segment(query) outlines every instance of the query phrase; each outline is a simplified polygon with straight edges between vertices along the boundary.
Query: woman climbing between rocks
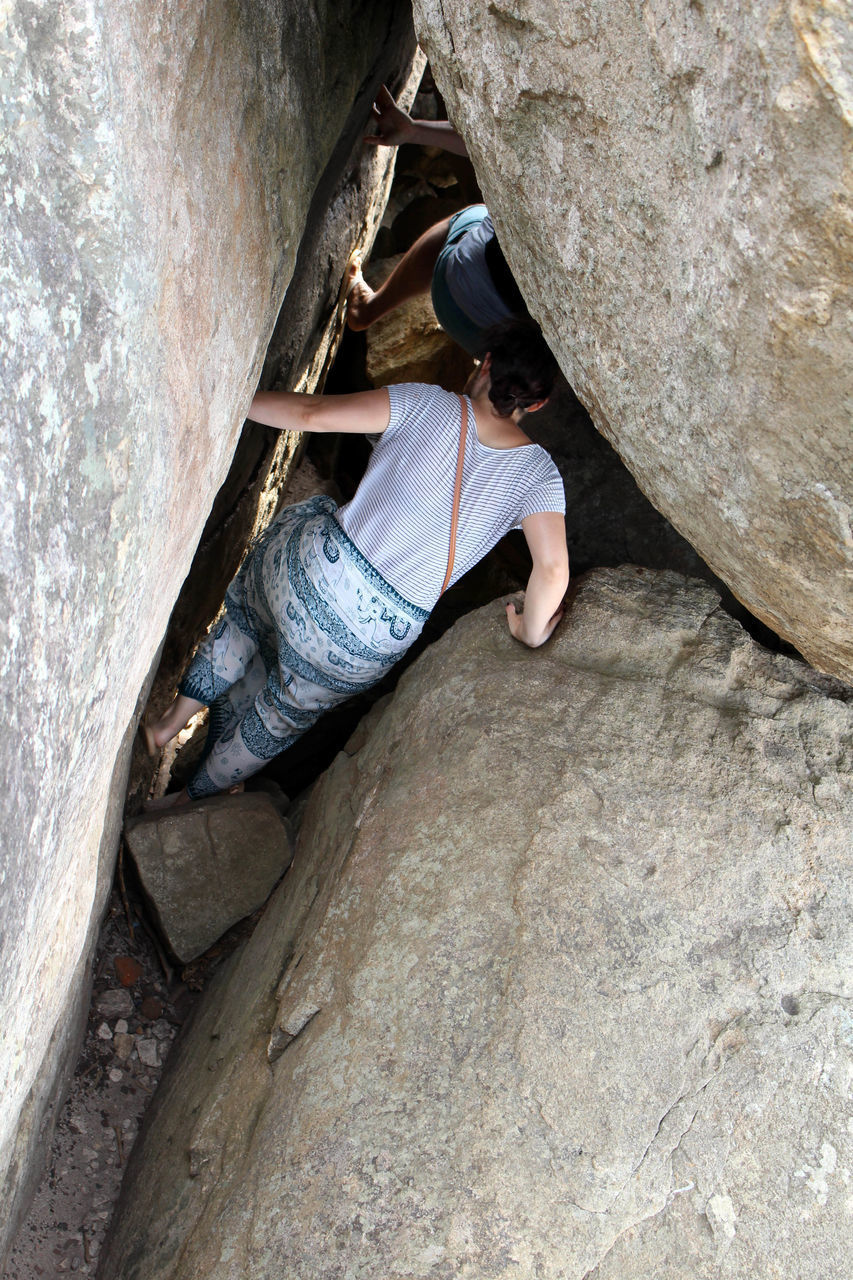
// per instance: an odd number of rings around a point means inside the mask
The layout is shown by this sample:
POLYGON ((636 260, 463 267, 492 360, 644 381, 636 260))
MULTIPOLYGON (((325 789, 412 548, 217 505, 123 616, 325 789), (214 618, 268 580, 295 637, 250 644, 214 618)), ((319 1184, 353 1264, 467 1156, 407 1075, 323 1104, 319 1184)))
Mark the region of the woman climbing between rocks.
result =
MULTIPOLYGON (((527 308, 499 246, 487 207, 481 204, 468 207, 432 226, 413 244, 377 291, 368 286, 354 262, 345 285, 349 293, 347 324, 353 330, 362 331, 412 297, 430 291, 436 317, 449 336, 473 356, 482 352, 485 332, 490 327, 512 317, 527 316, 527 308)), ((395 146, 410 142, 437 146, 467 156, 465 142, 447 121, 414 120, 398 106, 387 87, 383 86, 373 110, 373 121, 379 131, 364 138, 366 144, 395 146)))
POLYGON ((329 708, 378 682, 415 641, 443 589, 475 565, 508 530, 521 526, 533 559, 522 613, 510 602, 505 611, 511 635, 532 648, 545 643, 558 623, 569 576, 563 483, 554 462, 521 428, 522 415, 540 408, 551 392, 557 365, 532 320, 500 326, 461 397, 433 386, 410 384, 339 396, 268 392, 256 394, 248 417, 280 430, 380 434, 353 500, 341 507, 322 495, 282 510, 247 556, 227 591, 224 614, 199 647, 168 711, 142 728, 150 751, 163 747, 203 706, 210 706, 208 741, 202 764, 176 803, 211 796, 243 781, 288 747, 329 708), (458 486, 458 526, 453 529, 454 496, 458 486))

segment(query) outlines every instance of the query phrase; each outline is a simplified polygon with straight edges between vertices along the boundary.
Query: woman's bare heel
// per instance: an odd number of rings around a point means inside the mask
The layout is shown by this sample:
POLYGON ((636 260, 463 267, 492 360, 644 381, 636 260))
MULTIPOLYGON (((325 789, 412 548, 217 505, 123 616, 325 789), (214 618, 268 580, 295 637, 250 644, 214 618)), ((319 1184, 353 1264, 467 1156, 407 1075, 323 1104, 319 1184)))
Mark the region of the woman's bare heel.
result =
POLYGON ((138 726, 138 736, 147 753, 150 758, 156 757, 159 753, 159 749, 156 744, 153 731, 147 719, 145 715, 138 726))

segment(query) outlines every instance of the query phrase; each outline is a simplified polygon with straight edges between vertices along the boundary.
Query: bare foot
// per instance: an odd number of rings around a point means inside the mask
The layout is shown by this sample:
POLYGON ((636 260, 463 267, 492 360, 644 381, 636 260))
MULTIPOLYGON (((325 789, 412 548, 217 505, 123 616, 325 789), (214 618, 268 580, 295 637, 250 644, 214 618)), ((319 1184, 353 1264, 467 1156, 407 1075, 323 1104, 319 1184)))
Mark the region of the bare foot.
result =
POLYGON ((362 277, 360 270, 356 270, 348 294, 348 302, 346 319, 347 327, 356 332, 366 330, 373 322, 373 316, 370 314, 375 293, 367 284, 362 277))
POLYGON ((139 732, 149 756, 154 756, 187 725, 192 716, 202 710, 205 704, 179 693, 167 710, 157 718, 151 718, 146 714, 141 721, 139 732))
POLYGON ((158 718, 149 720, 146 716, 139 724, 139 736, 145 747, 148 755, 153 758, 158 755, 160 751, 171 739, 178 730, 174 729, 167 725, 166 715, 158 718))
POLYGON ((180 716, 176 716, 168 712, 154 720, 143 719, 140 724, 139 731, 149 756, 153 757, 157 755, 185 725, 180 716))
POLYGON ((162 749, 183 726, 176 727, 165 714, 152 722, 143 722, 143 730, 149 749, 149 754, 154 755, 162 749))
POLYGON ((153 758, 158 752, 158 748, 152 727, 148 722, 147 718, 143 718, 139 725, 138 730, 139 737, 145 749, 148 756, 153 758))

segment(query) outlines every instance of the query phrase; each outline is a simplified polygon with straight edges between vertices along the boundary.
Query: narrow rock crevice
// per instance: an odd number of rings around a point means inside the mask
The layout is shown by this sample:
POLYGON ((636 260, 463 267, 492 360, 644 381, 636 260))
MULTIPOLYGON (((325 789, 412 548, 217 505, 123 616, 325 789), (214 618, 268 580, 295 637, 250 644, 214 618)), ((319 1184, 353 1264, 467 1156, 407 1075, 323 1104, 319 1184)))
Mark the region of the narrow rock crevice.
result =
MULTIPOLYGON (((645 1194, 645 1205, 660 1202, 656 1162, 670 1162, 694 1127, 710 1082, 737 1070, 728 1063, 752 1048, 749 1034, 764 1031, 771 1040, 780 1025, 811 1030, 816 1043, 822 1031, 819 1015, 839 1003, 839 996, 791 981, 791 990, 779 1000, 779 983, 786 953, 813 947, 807 959, 827 969, 825 933, 816 923, 801 940, 797 913, 780 924, 778 911, 770 924, 747 911, 754 882, 741 875, 737 857, 727 858, 743 838, 747 847, 744 856, 755 863, 759 902, 776 904, 773 870, 761 862, 771 825, 762 803, 771 783, 755 738, 774 729, 772 744, 781 759, 791 735, 781 713, 799 698, 804 718, 814 720, 817 734, 835 744, 818 756, 805 728, 798 719, 799 752, 791 763, 786 801, 792 793, 823 820, 820 785, 845 760, 837 729, 852 694, 830 676, 821 676, 774 656, 798 657, 795 650, 749 614, 691 546, 645 498, 615 452, 597 431, 568 382, 553 399, 552 404, 529 420, 531 437, 552 453, 566 484, 568 534, 576 581, 571 594, 571 610, 548 651, 537 656, 537 697, 547 687, 545 707, 558 708, 564 721, 556 732, 538 735, 536 713, 525 704, 531 685, 522 650, 509 651, 487 608, 475 619, 463 621, 477 607, 524 587, 531 564, 520 536, 512 535, 440 601, 418 643, 384 682, 331 715, 250 784, 250 788, 276 782, 295 800, 300 821, 305 812, 305 796, 342 747, 348 746, 338 783, 346 794, 340 799, 341 813, 352 816, 352 834, 347 836, 342 816, 339 842, 330 841, 317 878, 300 883, 295 907, 283 913, 290 935, 284 943, 265 934, 260 911, 173 974, 173 957, 161 949, 143 957, 143 930, 148 927, 145 900, 129 875, 130 888, 122 880, 113 894, 89 1028, 107 1049, 92 1052, 92 1035, 79 1071, 72 1103, 80 1111, 86 1091, 81 1087, 88 1071, 135 1093, 132 1124, 112 1125, 118 1165, 123 1166, 144 1100, 156 1085, 176 1029, 187 1020, 188 1030, 180 1045, 181 1062, 168 1077, 186 1087, 195 1066, 203 1062, 211 1091, 196 1105, 186 1153, 191 1182, 217 1185, 227 1252, 243 1249, 249 1257, 267 1218, 278 1215, 260 1208, 263 1172, 250 1164, 256 1144, 276 1147, 276 1117, 266 1108, 274 1083, 287 1081, 293 1062, 301 1063, 301 1053, 286 1052, 310 1025, 310 1048, 319 1054, 318 1072, 329 1069, 331 1083, 324 1084, 322 1155, 309 1147, 288 1158, 294 1203, 299 1204, 299 1180, 317 1159, 314 1171, 334 1184, 312 1193, 319 1227, 290 1207, 294 1245, 278 1237, 274 1248, 301 1248, 314 1258, 318 1236, 343 1238, 351 1231, 348 1206, 337 1203, 341 1185, 367 1219, 375 1214, 378 1266, 389 1274, 389 1261, 379 1250, 400 1226, 414 1238, 423 1224, 418 1212, 405 1203, 413 1178, 398 1177, 403 1206, 389 1203, 364 1174, 365 1155, 357 1149, 361 1137, 368 1152, 387 1140, 384 1088, 396 1070, 397 1035, 409 1044, 400 1051, 389 1106, 399 1108, 400 1159, 404 1163, 421 1147, 430 1152, 434 1127, 440 1127, 447 1091, 448 1062, 435 1064, 430 1054, 443 1027, 451 1066, 466 1065, 491 1053, 497 1079, 518 1044, 510 1044, 513 1031, 499 1018, 479 1042, 471 1028, 487 1024, 494 1005, 508 1002, 511 983, 518 982, 536 992, 539 1010, 545 1021, 562 995, 552 976, 562 967, 578 984, 574 949, 599 970, 582 990, 592 1005, 597 1001, 602 1026, 612 1026, 613 991, 618 990, 624 1013, 628 997, 639 1007, 639 997, 647 998, 641 1022, 633 1029, 650 1062, 649 1020, 663 1017, 669 982, 691 990, 683 998, 692 1018, 698 1006, 709 1016, 742 995, 743 982, 758 990, 759 1007, 723 1021, 709 1048, 700 1036, 687 1056, 693 1070, 700 1074, 691 1055, 701 1047, 712 1075, 671 1102, 660 1099, 678 1085, 677 1033, 674 1017, 670 1025, 670 1040, 656 1047, 669 1069, 664 1085, 640 1081, 627 1132, 641 1136, 650 1131, 646 1117, 661 1114, 648 1145, 621 1184, 588 1207, 562 1186, 558 1160, 534 1152, 531 1168, 551 1176, 553 1186, 532 1200, 519 1219, 546 1223, 542 1239, 561 1237, 571 1216, 559 1216, 568 1208, 598 1219, 590 1236, 604 1240, 616 1220, 634 1218, 621 1228, 614 1241, 625 1241, 629 1230, 657 1215, 636 1210, 645 1194), (411 935, 423 922, 400 907, 393 862, 408 835, 409 810, 387 822, 382 806, 399 804, 392 778, 398 757, 378 766, 375 784, 360 803, 352 780, 361 739, 354 745, 350 735, 370 709, 394 690, 401 675, 421 659, 438 667, 441 677, 422 696, 421 708, 434 696, 439 723, 424 734, 430 749, 416 766, 439 780, 437 791, 459 761, 472 772, 460 795, 448 794, 449 812, 436 812, 428 795, 420 827, 437 835, 457 883, 465 885, 475 906, 460 905, 420 876, 420 866, 410 859, 407 871, 436 922, 436 936, 443 930, 441 945, 431 950, 411 935), (359 1075, 376 1090, 379 1135, 362 1138, 358 1123, 362 1107, 361 1078, 350 1097, 336 1062, 328 1069, 321 1058, 329 1024, 341 1008, 363 1020, 365 1039, 388 1037, 388 1076, 382 1077, 369 1055, 359 1075), (637 781, 637 759, 667 777, 661 791, 665 825, 680 832, 679 855, 692 870, 661 889, 660 858, 645 851, 649 828, 659 815, 645 819, 646 778, 637 781), (517 786, 524 833, 509 832, 506 850, 497 851, 494 882, 504 894, 497 914, 481 881, 491 875, 464 857, 465 840, 483 839, 482 830, 471 834, 465 822, 479 823, 499 845, 496 815, 517 786), (475 694, 504 711, 506 691, 513 687, 525 742, 541 759, 518 785, 529 764, 514 757, 492 722, 488 762, 471 746, 460 754, 459 743, 480 733, 484 722, 475 694), (468 969, 452 955, 452 943, 472 924, 465 911, 477 910, 503 928, 507 914, 515 918, 512 946, 496 958, 486 951, 495 939, 485 938, 483 955, 464 952, 468 969), (711 808, 719 827, 704 842, 713 847, 728 892, 723 923, 706 913, 708 875, 694 844, 711 808), (536 946, 524 932, 530 905, 520 899, 540 859, 551 866, 537 891, 560 924, 549 934, 543 927, 536 946), (583 810, 578 798, 588 783, 584 750, 624 755, 618 770, 618 804, 609 805, 610 779, 604 767, 605 781, 587 791, 600 804, 583 810), (669 776, 670 761, 656 758, 664 739, 672 756, 693 747, 690 732, 700 741, 694 782, 705 797, 684 820, 681 810, 689 807, 680 758, 669 776), (718 995, 716 971, 705 988, 684 973, 695 960, 692 948, 684 958, 689 930, 696 929, 695 946, 719 963, 721 985, 728 975, 734 995, 718 995), (274 983, 250 993, 231 988, 242 961, 265 947, 274 983), (209 1024, 203 1011, 189 1018, 196 993, 212 976, 230 1004, 209 1024), (621 918, 613 901, 620 889, 652 901, 660 894, 656 917, 637 911, 628 922, 621 918), (400 956, 372 952, 377 920, 395 919, 400 956), (588 832, 591 819, 612 822, 606 836, 625 845, 610 861, 597 842, 601 831, 588 832), (595 902, 583 920, 572 916, 571 905, 579 883, 595 902), (565 686, 573 682, 586 689, 588 718, 572 707, 565 686), (652 945, 663 945, 677 956, 669 957, 666 979, 657 976, 652 945), (411 1099, 427 1108, 437 1098, 441 1101, 434 1119, 421 1123, 411 1099), (362 930, 352 943, 339 924, 344 913, 362 930), (230 1190, 228 1162, 247 1170, 246 1178, 230 1190), (461 625, 438 653, 428 651, 455 622, 461 625), (232 1092, 247 1112, 231 1114, 223 1102, 232 1092), (752 791, 742 790, 737 771, 756 773, 752 791), (635 859, 635 874, 617 875, 622 856, 635 859), (210 1028, 207 1044, 194 1062, 201 1024, 210 1028), (818 713, 831 702, 838 715, 834 727, 818 713), (391 991, 396 977, 403 992, 398 1010, 391 991), (555 811, 553 851, 545 817, 555 811), (637 710, 641 698, 650 707, 649 725, 637 710), (602 715, 601 739, 588 721, 602 715), (473 996, 465 991, 465 982, 483 983, 473 996), (429 1020, 417 1008, 417 997, 436 1024, 421 1025, 429 1020), (468 652, 468 666, 460 672, 454 664, 468 652), (699 579, 711 590, 684 581, 684 576, 699 579), (621 701, 620 710, 608 720, 610 705, 621 701), (416 1017, 406 1003, 411 985, 416 1017), (553 972, 542 974, 541 953, 553 972), (501 777, 496 785, 491 775, 493 762, 501 777), (682 722, 691 720, 691 731, 682 731, 682 722), (347 966, 358 972, 358 986, 347 966)), ((401 155, 394 188, 390 188, 389 158, 376 149, 369 159, 360 153, 358 140, 379 85, 385 79, 405 97, 410 77, 403 70, 413 40, 406 7, 391 6, 381 24, 381 51, 351 73, 348 62, 329 81, 330 93, 352 95, 351 108, 310 199, 294 267, 266 355, 260 386, 345 391, 373 383, 377 368, 396 381, 417 380, 427 367, 440 369, 450 388, 459 390, 470 366, 451 351, 436 326, 425 325, 436 344, 431 365, 405 361, 425 327, 412 321, 392 359, 387 356, 392 344, 381 324, 368 334, 341 333, 338 293, 344 263, 353 244, 365 247, 375 238, 379 259, 372 266, 380 275, 392 253, 406 249, 425 226, 479 196, 477 178, 470 163, 464 173, 457 159, 401 155)), ((217 494, 168 628, 150 702, 155 711, 169 699, 192 648, 215 615, 247 545, 281 501, 289 501, 307 473, 331 491, 349 498, 362 475, 369 454, 365 442, 300 441, 248 424, 235 452, 225 483, 217 494)), ((635 410, 627 383, 644 372, 637 360, 624 362, 616 327, 609 330, 589 302, 589 325, 556 325, 557 312, 547 298, 542 302, 562 342, 564 332, 587 347, 583 366, 589 384, 582 389, 587 401, 606 424, 604 406, 622 431, 619 407, 629 425, 635 410), (612 375, 602 368, 617 355, 621 368, 631 368, 625 387, 607 387, 612 375), (605 331, 611 348, 604 359, 598 346, 605 331)), ((162 1119, 153 1121, 149 1137, 165 1182, 178 1187, 190 1207, 186 1224, 169 1220, 176 1238, 185 1233, 177 1250, 179 1272, 205 1274, 204 1250, 220 1248, 217 1240, 207 1246, 206 1220, 214 1216, 214 1200, 203 1202, 197 1187, 188 1191, 181 1181, 183 1168, 167 1167, 172 1133, 162 1137, 162 1119)), ((649 492, 661 492, 682 527, 696 530, 696 545, 712 545, 712 536, 693 519, 705 499, 704 490, 684 514, 672 494, 681 459, 653 459, 650 472, 643 441, 625 450, 637 460, 649 492)), ((516 116, 569 106, 568 117, 594 116, 585 97, 574 89, 564 93, 531 83, 518 88, 514 99, 523 109, 516 116)), ((537 1093, 543 1079, 556 1090, 564 1084, 551 1067, 574 1068, 564 1044, 543 1044, 544 1067, 535 1066, 536 1082, 530 1089, 543 1127, 554 1130, 550 1099, 547 1106, 537 1093)), ((653 242, 668 220, 656 205, 629 191, 623 203, 637 229, 636 241, 653 242)), ((587 1122, 599 1145, 602 1168, 625 1169, 610 1115, 592 1105, 587 1122)), ((83 1274, 91 1273, 108 1211, 97 1202, 100 1225, 95 1236, 83 1225, 64 1250, 83 1274)), ((499 1203, 504 1189, 489 1183, 491 1151, 469 1164, 483 1181, 477 1187, 478 1206, 499 1203)), ((128 792, 128 813, 137 808, 150 781, 150 765, 137 759, 128 792)), ((513 38, 528 39, 531 24, 490 3, 486 15, 499 26, 513 29, 513 38)), ((176 787, 189 771, 201 745, 199 736, 178 749, 171 780, 176 787)), ((716 182, 733 161, 713 141, 700 149, 716 182)), ((133 1239, 133 1274, 146 1266, 140 1231, 160 1230, 153 1212, 141 1228, 128 1228, 133 1239)), ((479 1132, 480 1115, 469 1123, 470 1143, 505 1142, 503 1112, 489 1140, 479 1132)), ((134 1159, 133 1188, 127 1208, 127 1221, 134 1213, 133 1197, 150 1174, 144 1155, 134 1159)), ((307 837, 303 857, 314 857, 326 835, 316 811, 306 819, 318 843, 307 837)), ((455 1216, 447 1233, 461 1257, 471 1244, 455 1216)), ((116 1229, 116 1250, 104 1274, 119 1274, 125 1262, 121 1257, 121 1226, 116 1229)), ((444 1156, 422 1174, 438 1198, 444 1193, 437 1171, 444 1156)), ((184 111, 197 112, 202 90, 184 84, 184 111)), ((610 1044, 595 1047, 615 1078, 620 1068, 610 1044)), ((457 92, 468 73, 453 61, 446 82, 457 92)), ((509 243, 507 257, 524 265, 525 253, 521 237, 509 243)), ((389 733, 402 755, 411 721, 389 733)), ((458 1172, 467 1196, 473 1183, 463 1151, 458 1172)), ((287 265, 285 245, 270 286, 276 292, 287 265)), ((714 280, 697 286, 697 296, 712 298, 714 280)), ((480 1223, 490 1232, 498 1215, 487 1209, 480 1223)), ((452 13, 445 40, 455 59, 452 13)), ((62 1137, 76 1126, 78 1112, 69 1112, 62 1137)), ((577 1059, 590 1045, 580 1036, 573 1045, 577 1059)), ((662 438, 666 413, 648 431, 662 438)), ((589 1079, 574 1080, 574 1094, 589 1088, 589 1079)), ((628 1061, 635 1045, 626 1037, 622 1057, 628 1061)), ((763 602, 763 593, 752 588, 743 597, 763 602)), ((382 717, 395 718, 395 704, 385 704, 382 717)), ((665 1204, 694 1184, 669 1191, 665 1204)), ((340 31, 334 23, 335 48, 341 53, 340 31)), ((671 78, 688 85, 692 72, 671 78)), ((799 952, 794 959, 804 973, 808 969, 799 952)), ((584 1241, 577 1258, 596 1246, 584 1241)), ((597 1034, 593 1015, 585 1036, 597 1034)), ((13 1271, 9 1280, 23 1280, 23 1271, 13 1271)), ((190 70, 201 55, 195 50, 189 60, 190 70)), ((165 1112, 171 1097, 157 1097, 165 1112)), ((87 1173, 93 1175, 98 1161, 89 1161, 87 1173)), ((282 890, 272 899, 281 911, 282 890)), ((582 1186, 583 1171, 577 1173, 575 1188, 582 1186)), ((292 878, 284 886, 284 895, 294 887, 292 878)), ((435 93, 432 108, 443 111, 435 93)), ((427 859, 432 854, 425 846, 419 851, 427 859)), ((828 914, 836 909, 828 895, 828 914)))

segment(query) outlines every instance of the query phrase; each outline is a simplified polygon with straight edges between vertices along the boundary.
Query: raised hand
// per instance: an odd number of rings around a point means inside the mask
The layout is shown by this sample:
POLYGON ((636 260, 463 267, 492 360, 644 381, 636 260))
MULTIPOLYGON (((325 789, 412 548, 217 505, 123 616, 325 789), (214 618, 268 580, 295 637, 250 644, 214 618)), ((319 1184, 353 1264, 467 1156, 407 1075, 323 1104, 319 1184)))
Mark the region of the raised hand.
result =
POLYGON ((398 107, 394 98, 387 87, 383 84, 372 109, 372 121, 379 132, 364 136, 364 143, 375 146, 398 146, 415 140, 415 127, 410 115, 398 107))

